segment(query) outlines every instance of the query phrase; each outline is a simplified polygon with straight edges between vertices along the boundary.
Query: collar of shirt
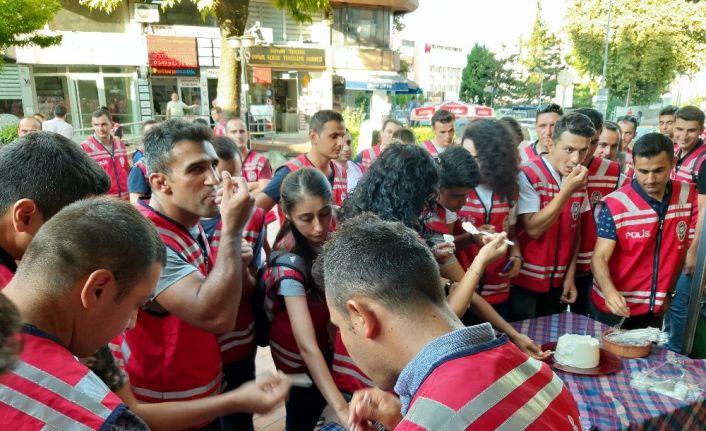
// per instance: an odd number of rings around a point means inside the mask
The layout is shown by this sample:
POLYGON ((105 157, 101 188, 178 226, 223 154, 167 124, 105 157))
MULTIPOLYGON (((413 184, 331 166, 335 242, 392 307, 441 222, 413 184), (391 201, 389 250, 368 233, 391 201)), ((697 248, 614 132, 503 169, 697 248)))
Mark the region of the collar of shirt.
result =
POLYGON ((9 253, 4 249, 0 247, 0 265, 7 267, 13 274, 16 272, 17 268, 16 262, 15 261, 9 253))
POLYGON ((554 168, 548 160, 546 160, 545 153, 543 153, 539 156, 555 180, 557 184, 561 187, 563 179, 563 178, 554 168))
POLYGON ((27 323, 23 323, 21 328, 21 332, 23 333, 32 335, 48 339, 60 345, 65 348, 67 348, 62 341, 57 337, 42 330, 31 324, 27 323))
POLYGON ((483 324, 462 328, 446 334, 427 344, 404 368, 400 374, 394 388, 395 393, 399 395, 402 405, 401 411, 403 415, 407 412, 412 398, 426 378, 440 365, 451 360, 466 356, 496 347, 508 341, 504 334, 497 339, 490 323, 483 324))
POLYGON ((667 183, 665 193, 663 197, 662 201, 658 201, 658 200, 650 196, 644 191, 635 178, 633 178, 631 182, 632 188, 660 215, 665 214, 668 207, 672 192, 672 184, 671 180, 667 183))

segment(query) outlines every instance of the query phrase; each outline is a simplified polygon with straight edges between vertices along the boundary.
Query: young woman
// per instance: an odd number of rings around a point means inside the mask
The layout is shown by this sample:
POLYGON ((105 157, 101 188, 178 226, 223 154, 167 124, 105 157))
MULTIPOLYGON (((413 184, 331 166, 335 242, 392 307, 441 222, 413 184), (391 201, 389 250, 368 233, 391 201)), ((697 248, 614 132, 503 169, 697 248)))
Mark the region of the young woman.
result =
POLYGON ((288 174, 282 183, 279 204, 285 215, 285 224, 276 238, 274 250, 264 277, 267 298, 265 306, 271 317, 270 345, 275 365, 287 374, 308 373, 315 385, 308 387, 293 387, 286 408, 286 430, 310 430, 314 428, 323 409, 328 404, 334 409, 341 424, 346 425, 348 420, 348 405, 335 384, 328 365, 332 350, 328 332, 329 315, 322 289, 315 285, 311 272, 312 265, 329 233, 333 220, 332 193, 328 181, 320 171, 310 168, 304 168, 288 174))

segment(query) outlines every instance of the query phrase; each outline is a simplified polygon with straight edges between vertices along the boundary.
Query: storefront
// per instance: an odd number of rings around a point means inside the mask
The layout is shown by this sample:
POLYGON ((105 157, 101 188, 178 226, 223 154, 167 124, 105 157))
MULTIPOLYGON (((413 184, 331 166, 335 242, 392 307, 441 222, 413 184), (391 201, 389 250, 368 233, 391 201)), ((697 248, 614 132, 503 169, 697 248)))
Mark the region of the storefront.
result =
POLYGON ((325 49, 275 46, 256 46, 251 49, 251 53, 248 70, 250 112, 255 124, 271 121, 275 131, 289 133, 307 130, 310 117, 319 110, 331 107, 331 76, 325 70, 326 60, 325 49))
POLYGON ((112 113, 114 120, 126 126, 125 133, 129 135, 137 132, 141 118, 137 86, 139 65, 143 63, 144 54, 142 38, 134 35, 115 33, 92 33, 62 32, 62 44, 43 49, 36 47, 16 48, 12 53, 19 69, 24 115, 39 113, 51 119, 55 105, 61 104, 67 108, 67 121, 73 125, 75 132, 75 140, 79 141, 91 134, 91 114, 103 105, 112 113))

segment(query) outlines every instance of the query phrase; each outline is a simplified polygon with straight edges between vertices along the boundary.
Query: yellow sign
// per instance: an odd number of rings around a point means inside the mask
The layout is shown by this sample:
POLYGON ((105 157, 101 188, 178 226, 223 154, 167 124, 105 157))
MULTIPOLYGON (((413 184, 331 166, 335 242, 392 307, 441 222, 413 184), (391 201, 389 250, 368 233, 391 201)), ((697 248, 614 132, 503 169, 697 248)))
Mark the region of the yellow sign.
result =
POLYGON ((270 47, 256 46, 251 48, 251 55, 249 63, 254 66, 267 66, 272 68, 297 69, 325 69, 325 49, 282 47, 270 47))

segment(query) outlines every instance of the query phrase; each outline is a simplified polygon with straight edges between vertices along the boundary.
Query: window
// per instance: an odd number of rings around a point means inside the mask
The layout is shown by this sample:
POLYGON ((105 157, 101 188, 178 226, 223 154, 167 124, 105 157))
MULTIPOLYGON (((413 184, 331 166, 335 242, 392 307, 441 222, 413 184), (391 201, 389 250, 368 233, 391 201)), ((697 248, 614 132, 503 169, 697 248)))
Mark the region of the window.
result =
POLYGON ((389 48, 390 38, 391 16, 389 10, 382 8, 371 8, 339 7, 333 9, 333 17, 334 19, 332 41, 334 45, 338 45, 381 48, 389 48))

